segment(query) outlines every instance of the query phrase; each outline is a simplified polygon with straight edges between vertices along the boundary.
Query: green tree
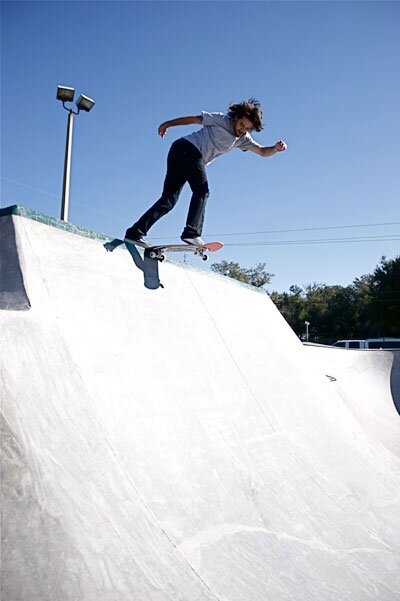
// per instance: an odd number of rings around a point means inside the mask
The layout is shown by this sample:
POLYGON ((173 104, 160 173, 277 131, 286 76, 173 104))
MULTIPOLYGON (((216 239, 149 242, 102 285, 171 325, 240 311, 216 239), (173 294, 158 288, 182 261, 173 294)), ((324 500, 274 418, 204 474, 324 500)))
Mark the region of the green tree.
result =
POLYGON ((400 336, 400 255, 389 261, 383 256, 380 263, 376 268, 370 279, 370 284, 369 295, 366 310, 366 315, 370 330, 370 337, 392 336, 396 337, 400 336))
MULTIPOLYGON (((354 326, 355 330, 351 337, 355 339, 362 339, 372 337, 372 332, 370 320, 368 313, 368 307, 370 300, 370 296, 372 275, 368 274, 355 279, 350 287, 354 297, 353 312, 354 326)), ((342 338, 347 338, 347 336, 342 336, 342 338)))
MULTIPOLYGON (((356 278, 349 286, 329 286, 325 284, 309 284, 302 288, 296 285, 291 286, 288 293, 271 292, 270 297, 298 336, 304 339, 306 330, 305 321, 310 322, 309 341, 330 344, 339 339, 359 339, 386 336, 400 337, 400 256, 390 260, 383 257, 373 273, 356 278)), ((269 283, 273 275, 265 271, 265 263, 260 263, 253 268, 247 269, 241 267, 238 263, 222 261, 211 266, 212 270, 255 286, 261 287, 269 283)))
POLYGON ((307 319, 311 322, 310 333, 310 338, 316 342, 329 344, 341 338, 347 338, 355 336, 355 301, 353 291, 350 287, 319 285, 314 284, 306 287, 306 297, 307 319))
POLYGON ((237 280, 254 286, 259 288, 264 286, 265 284, 269 284, 273 275, 265 271, 266 263, 260 263, 255 266, 248 269, 242 267, 237 263, 233 262, 221 261, 221 262, 212 264, 211 267, 212 271, 213 271, 237 280))
POLYGON ((330 344, 339 339, 359 339, 386 336, 400 337, 400 256, 388 261, 384 256, 372 275, 364 275, 356 279, 347 287, 312 283, 302 288, 295 286, 290 287, 290 293, 281 293, 273 292, 270 296, 297 335, 304 338, 305 329, 304 322, 310 321, 309 340, 316 342, 330 344))
POLYGON ((305 334, 305 324, 307 312, 306 307, 306 302, 303 289, 297 286, 290 286, 290 293, 279 293, 275 291, 269 295, 283 316, 295 332, 299 338, 305 334))

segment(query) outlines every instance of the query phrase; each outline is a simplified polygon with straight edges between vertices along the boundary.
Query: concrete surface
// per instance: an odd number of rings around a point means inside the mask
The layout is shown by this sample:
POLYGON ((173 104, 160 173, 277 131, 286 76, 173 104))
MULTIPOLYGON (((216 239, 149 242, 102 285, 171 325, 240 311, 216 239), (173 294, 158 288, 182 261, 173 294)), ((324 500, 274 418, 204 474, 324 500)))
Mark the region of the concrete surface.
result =
POLYGON ((352 413, 359 421, 362 428, 367 432, 369 436, 382 443, 389 450, 394 453, 400 458, 400 418, 396 413, 400 413, 400 350, 356 350, 337 348, 311 344, 304 347, 313 363, 320 368, 320 372, 326 374, 335 379, 333 385, 352 413))
MULTIPOLYGON (((159 267, 164 289, 150 290, 143 285, 143 274, 122 247, 107 254, 101 240, 91 239, 13 214, 17 255, 30 310, 0 310, 3 452, 2 601, 398 601, 400 586, 400 457, 384 442, 386 430, 391 440, 399 430, 399 415, 387 395, 386 375, 377 385, 368 424, 334 382, 325 376, 334 370, 312 359, 266 295, 222 277, 167 261, 159 267), (370 426, 382 406, 378 437, 370 426)), ((371 385, 371 370, 358 375, 357 407, 371 385)))

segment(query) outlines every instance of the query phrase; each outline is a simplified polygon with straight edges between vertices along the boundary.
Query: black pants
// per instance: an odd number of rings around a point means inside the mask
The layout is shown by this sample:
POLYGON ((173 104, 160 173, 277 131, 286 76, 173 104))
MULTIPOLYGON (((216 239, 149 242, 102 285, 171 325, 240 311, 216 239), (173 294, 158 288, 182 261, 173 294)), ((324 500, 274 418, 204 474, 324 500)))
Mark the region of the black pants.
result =
POLYGON ((184 184, 188 182, 192 190, 192 194, 186 224, 182 236, 187 237, 193 237, 200 236, 202 232, 206 205, 209 194, 208 182, 204 164, 200 151, 189 141, 182 138, 173 143, 168 154, 167 165, 167 171, 161 198, 147 211, 140 218, 130 229, 141 236, 145 236, 154 223, 170 211, 176 204, 184 184))

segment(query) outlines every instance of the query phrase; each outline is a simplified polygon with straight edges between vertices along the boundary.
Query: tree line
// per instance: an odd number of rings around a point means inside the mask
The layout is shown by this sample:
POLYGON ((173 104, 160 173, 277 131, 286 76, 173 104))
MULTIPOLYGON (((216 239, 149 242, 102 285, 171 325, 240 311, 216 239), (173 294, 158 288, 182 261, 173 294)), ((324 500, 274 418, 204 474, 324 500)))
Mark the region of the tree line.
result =
MULTIPOLYGON (((289 292, 279 293, 274 291, 268 294, 298 336, 304 340, 306 328, 305 321, 309 322, 309 340, 320 344, 331 344, 340 339, 362 339, 380 337, 400 337, 400 255, 389 261, 383 256, 373 273, 356 278, 349 286, 329 285, 316 283, 301 287, 294 285, 289 288, 289 292)), ((222 261, 211 266, 211 270, 260 288, 271 282, 273 274, 266 272, 266 263, 260 263, 249 269, 241 267, 238 263, 222 261)))

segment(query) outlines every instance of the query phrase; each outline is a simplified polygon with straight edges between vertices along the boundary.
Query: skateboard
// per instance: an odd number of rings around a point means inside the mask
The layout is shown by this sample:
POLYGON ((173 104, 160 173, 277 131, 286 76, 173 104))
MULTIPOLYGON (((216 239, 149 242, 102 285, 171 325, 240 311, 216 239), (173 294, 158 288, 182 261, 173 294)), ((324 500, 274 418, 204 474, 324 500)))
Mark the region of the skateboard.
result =
POLYGON ((193 252, 194 255, 199 257, 204 261, 208 261, 208 252, 215 252, 219 250, 223 247, 223 243, 219 242, 208 242, 201 245, 180 244, 176 245, 164 245, 150 246, 146 247, 144 252, 146 256, 150 257, 151 259, 155 259, 161 262, 165 260, 165 252, 193 252))

